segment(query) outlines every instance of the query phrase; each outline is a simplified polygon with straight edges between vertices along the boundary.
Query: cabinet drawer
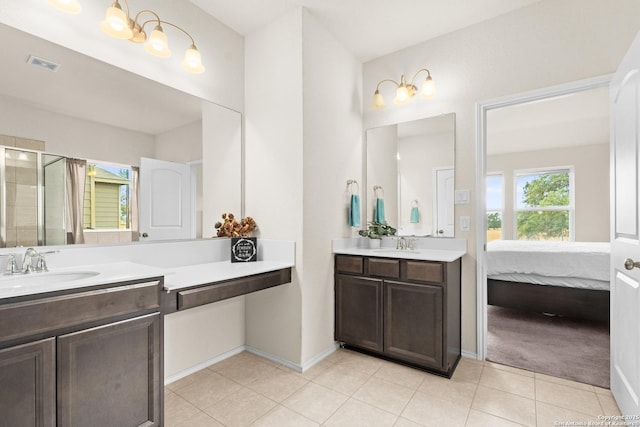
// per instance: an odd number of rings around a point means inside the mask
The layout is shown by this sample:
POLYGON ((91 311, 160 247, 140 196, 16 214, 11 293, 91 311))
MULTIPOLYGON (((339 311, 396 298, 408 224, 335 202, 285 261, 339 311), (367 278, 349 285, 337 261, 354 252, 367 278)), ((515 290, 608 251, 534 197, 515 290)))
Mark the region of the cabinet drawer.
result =
POLYGON ((388 259, 368 258, 369 275, 379 277, 396 278, 400 278, 400 261, 396 259, 388 259))
POLYGON ((414 280, 440 283, 444 281, 444 269, 442 263, 432 262, 428 262, 406 261, 406 272, 407 280, 414 280))
POLYGON ((2 336, 0 336, 0 343, 13 341, 29 336, 33 336, 84 324, 136 313, 160 309, 160 280, 106 288, 52 297, 48 297, 0 305, 0 317, 2 321, 2 336))
POLYGON ((364 262, 362 257, 354 256, 336 255, 335 265, 336 267, 336 272, 341 273, 363 274, 363 268, 364 262))
POLYGON ((250 293, 291 282, 291 268, 284 269, 239 279, 235 279, 187 290, 178 291, 178 310, 182 310, 191 308, 250 293))

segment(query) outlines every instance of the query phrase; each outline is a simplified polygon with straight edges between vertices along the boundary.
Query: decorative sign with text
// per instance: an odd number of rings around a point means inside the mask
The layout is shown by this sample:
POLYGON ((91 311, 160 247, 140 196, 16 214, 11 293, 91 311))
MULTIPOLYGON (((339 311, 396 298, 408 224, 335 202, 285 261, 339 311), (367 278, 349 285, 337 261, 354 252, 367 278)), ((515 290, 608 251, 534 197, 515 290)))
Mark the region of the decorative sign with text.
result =
POLYGON ((253 237, 241 237, 239 238, 231 238, 231 262, 252 262, 257 260, 257 238, 253 237))

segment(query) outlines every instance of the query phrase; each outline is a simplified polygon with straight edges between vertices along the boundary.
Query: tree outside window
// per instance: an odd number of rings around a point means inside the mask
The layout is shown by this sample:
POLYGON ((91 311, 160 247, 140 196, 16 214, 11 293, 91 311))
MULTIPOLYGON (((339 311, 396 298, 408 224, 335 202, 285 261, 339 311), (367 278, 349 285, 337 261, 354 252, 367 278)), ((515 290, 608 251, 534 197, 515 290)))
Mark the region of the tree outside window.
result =
POLYGON ((571 233, 573 218, 571 170, 566 169, 560 170, 533 172, 516 175, 516 234, 518 239, 527 240, 572 240, 571 233))

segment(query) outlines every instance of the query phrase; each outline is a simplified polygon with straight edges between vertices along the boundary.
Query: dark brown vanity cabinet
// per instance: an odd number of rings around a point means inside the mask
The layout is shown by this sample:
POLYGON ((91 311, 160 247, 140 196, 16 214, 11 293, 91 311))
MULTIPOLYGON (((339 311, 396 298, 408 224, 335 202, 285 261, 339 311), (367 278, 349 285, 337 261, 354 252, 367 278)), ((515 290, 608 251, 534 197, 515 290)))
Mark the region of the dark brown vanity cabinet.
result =
POLYGON ((450 377, 461 355, 460 286, 460 259, 450 262, 415 261, 403 259, 368 257, 348 255, 335 255, 335 339, 354 349, 360 349, 394 360, 429 370, 450 377))
POLYGON ((99 286, 86 290, 36 295, 0 301, 0 427, 27 426, 162 426, 162 316, 160 312, 160 296, 162 279, 157 279, 99 286))

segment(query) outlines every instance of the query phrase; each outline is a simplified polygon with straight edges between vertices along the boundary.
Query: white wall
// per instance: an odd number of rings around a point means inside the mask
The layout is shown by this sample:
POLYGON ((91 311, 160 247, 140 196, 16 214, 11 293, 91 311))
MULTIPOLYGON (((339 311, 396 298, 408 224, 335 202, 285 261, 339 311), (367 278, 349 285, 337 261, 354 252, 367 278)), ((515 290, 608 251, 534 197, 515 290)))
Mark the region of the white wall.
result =
POLYGON ((609 232, 610 217, 609 200, 609 144, 599 144, 574 147, 560 148, 551 150, 531 151, 487 156, 487 172, 503 172, 504 190, 503 239, 514 239, 514 217, 513 213, 514 199, 514 171, 518 170, 551 167, 573 166, 574 170, 575 202, 575 241, 599 241, 606 242, 610 241, 609 232))
POLYGON ((203 125, 201 119, 194 122, 169 131, 155 136, 155 145, 154 158, 179 163, 187 163, 193 161, 202 160, 203 152, 203 125))
POLYGON ((304 167, 303 212, 304 224, 302 245, 304 274, 302 284, 302 364, 307 364, 316 356, 332 347, 334 342, 334 292, 333 259, 331 251, 331 239, 337 236, 348 237, 356 233, 347 224, 347 214, 348 199, 345 194, 347 179, 361 179, 363 146, 362 141, 362 65, 329 32, 322 27, 312 14, 303 10, 303 38, 304 142, 303 163, 304 167))
POLYGON ((230 212, 239 217, 242 213, 242 117, 238 112, 207 102, 203 102, 202 151, 203 159, 202 172, 203 192, 206 196, 203 200, 203 213, 202 217, 203 237, 211 237, 216 235, 214 224, 221 219, 221 213, 230 212))
POLYGON ((266 26, 248 35, 245 41, 246 62, 245 81, 245 186, 246 214, 256 219, 261 237, 296 241, 296 266, 292 273, 292 283, 246 296, 246 343, 250 346, 294 363, 301 363, 301 278, 303 274, 302 253, 303 221, 303 97, 302 39, 301 35, 302 21, 301 11, 297 9, 266 26))
MULTIPOLYGON (((544 0, 528 7, 394 53, 364 64, 364 103, 368 104, 378 82, 383 79, 392 78, 397 79, 402 74, 410 74, 423 67, 428 67, 436 85, 437 97, 432 100, 414 100, 408 105, 396 106, 389 102, 386 111, 365 111, 364 123, 367 128, 451 112, 456 112, 456 188, 461 189, 475 189, 475 106, 476 102, 610 73, 614 72, 640 26, 640 2, 633 0, 617 0, 614 7, 612 3, 599 0, 544 0)), ((468 239, 469 254, 462 261, 462 347, 467 353, 476 353, 476 330, 475 221, 469 233, 456 230, 456 237, 468 239)), ((475 217, 476 195, 472 191, 471 204, 456 206, 456 221, 460 215, 475 217)), ((388 100, 392 95, 391 87, 383 86, 381 91, 388 100)))
POLYGON ((316 20, 307 10, 297 9, 246 37, 246 56, 246 213, 257 218, 261 237, 296 240, 296 266, 291 284, 246 297, 247 345, 303 366, 312 363, 317 356, 334 348, 333 327, 333 270, 331 239, 337 236, 351 236, 356 232, 347 226, 347 206, 346 181, 353 178, 362 182, 361 65, 316 20))
POLYGON ((139 165, 139 157, 153 157, 154 151, 154 137, 143 133, 127 130, 34 108, 0 95, 0 134, 45 141, 45 152, 72 157, 131 165, 139 165))
MULTIPOLYGON (((366 178, 362 192, 366 197, 366 215, 367 221, 372 221, 376 204, 376 195, 373 191, 373 186, 380 186, 384 189, 382 194, 378 189, 378 195, 384 194, 385 219, 393 227, 398 227, 398 165, 397 158, 398 146, 397 125, 380 127, 368 130, 366 134, 366 178)), ((363 224, 364 229, 367 224, 363 224)))
POLYGON ((400 185, 401 217, 398 225, 408 233, 414 231, 418 234, 428 234, 435 235, 434 224, 434 217, 436 213, 435 189, 436 181, 435 173, 436 169, 454 168, 453 151, 454 139, 451 132, 400 138, 399 143, 400 185), (420 214, 418 224, 412 224, 410 220, 411 204, 413 200, 417 200, 420 214))

